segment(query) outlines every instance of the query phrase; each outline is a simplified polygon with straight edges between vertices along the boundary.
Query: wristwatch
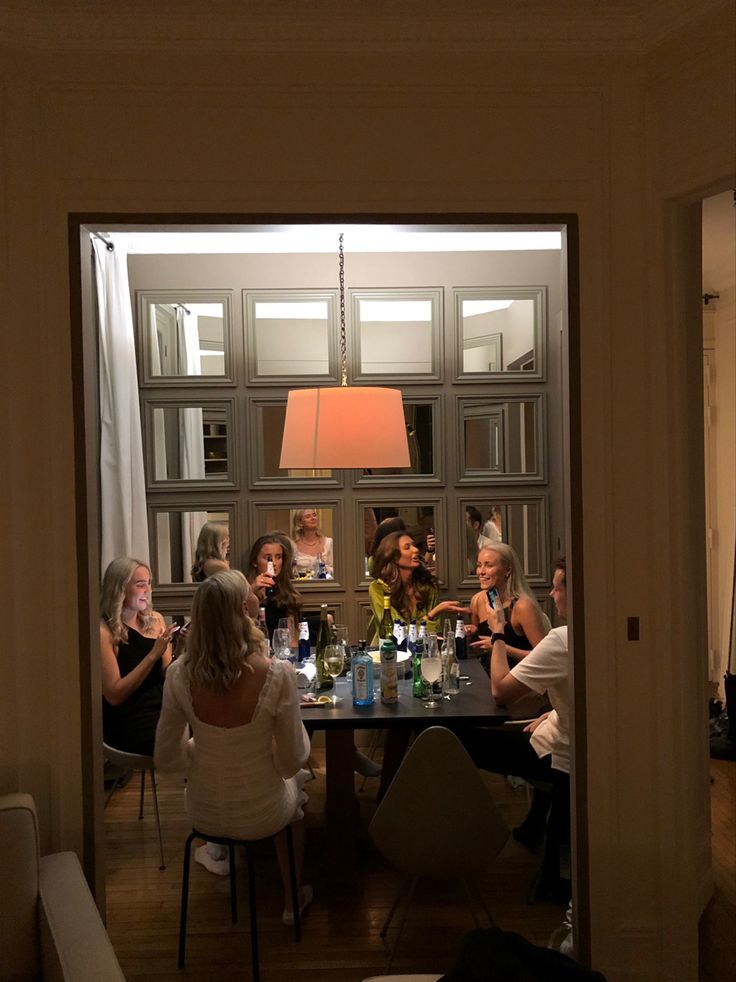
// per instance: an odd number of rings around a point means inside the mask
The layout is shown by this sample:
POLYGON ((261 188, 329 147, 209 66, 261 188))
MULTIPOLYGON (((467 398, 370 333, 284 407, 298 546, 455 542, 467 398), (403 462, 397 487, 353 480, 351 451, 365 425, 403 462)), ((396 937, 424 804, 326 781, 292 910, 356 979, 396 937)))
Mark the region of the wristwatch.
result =
POLYGON ((505 637, 504 633, 500 632, 494 632, 491 636, 492 645, 493 644, 498 641, 505 641, 505 637))

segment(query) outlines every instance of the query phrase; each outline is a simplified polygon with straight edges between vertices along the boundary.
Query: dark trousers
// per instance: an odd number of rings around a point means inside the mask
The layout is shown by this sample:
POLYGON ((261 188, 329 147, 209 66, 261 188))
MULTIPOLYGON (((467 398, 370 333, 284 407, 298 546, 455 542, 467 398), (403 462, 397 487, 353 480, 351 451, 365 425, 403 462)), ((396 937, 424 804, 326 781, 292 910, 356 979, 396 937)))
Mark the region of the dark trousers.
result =
POLYGON ((560 878, 560 852, 562 847, 569 848, 571 835, 570 796, 569 774, 551 767, 551 755, 540 758, 530 743, 530 734, 518 729, 499 727, 475 728, 468 748, 477 766, 495 773, 518 776, 528 781, 545 783, 552 786, 542 869, 542 879, 554 881, 560 878))

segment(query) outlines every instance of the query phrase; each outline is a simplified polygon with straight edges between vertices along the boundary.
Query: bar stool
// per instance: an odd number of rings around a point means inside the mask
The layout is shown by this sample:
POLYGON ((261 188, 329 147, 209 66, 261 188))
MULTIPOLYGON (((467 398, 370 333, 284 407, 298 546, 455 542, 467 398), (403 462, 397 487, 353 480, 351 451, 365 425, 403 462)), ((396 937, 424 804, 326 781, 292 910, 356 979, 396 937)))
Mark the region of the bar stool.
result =
MULTIPOLYGON (((182 885, 178 961, 178 968, 184 968, 185 954, 191 848, 194 839, 199 838, 211 843, 228 847, 230 874, 231 921, 234 925, 238 920, 235 851, 236 846, 244 847, 246 851, 248 872, 252 974, 253 982, 260 982, 257 924, 256 889, 254 854, 254 846, 263 839, 252 840, 212 835, 193 829, 187 838, 185 846, 182 885)), ((296 870, 291 826, 287 824, 286 829, 292 905, 294 920, 295 940, 300 943, 301 931, 300 899, 297 895, 296 870)))

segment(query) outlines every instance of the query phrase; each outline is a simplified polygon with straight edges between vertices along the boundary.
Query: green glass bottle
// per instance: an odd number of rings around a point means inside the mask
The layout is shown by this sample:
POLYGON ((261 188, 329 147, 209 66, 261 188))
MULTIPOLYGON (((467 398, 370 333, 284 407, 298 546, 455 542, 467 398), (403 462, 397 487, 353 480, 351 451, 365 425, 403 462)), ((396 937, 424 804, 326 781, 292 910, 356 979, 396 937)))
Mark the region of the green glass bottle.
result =
POLYGON ((379 629, 379 640, 393 640, 394 630, 394 623, 391 612, 391 603, 389 594, 385 594, 383 598, 383 613, 381 623, 379 629))
POLYGON ((320 624, 317 639, 315 660, 317 673, 316 680, 317 689, 320 691, 326 691, 332 689, 334 685, 333 679, 327 671, 324 660, 325 650, 331 642, 330 630, 328 622, 328 610, 326 604, 322 604, 320 614, 320 624))
POLYGON ((425 698, 427 684, 422 677, 421 668, 421 664, 424 648, 424 640, 420 635, 417 639, 414 645, 414 651, 412 655, 412 691, 413 697, 421 699, 425 698))

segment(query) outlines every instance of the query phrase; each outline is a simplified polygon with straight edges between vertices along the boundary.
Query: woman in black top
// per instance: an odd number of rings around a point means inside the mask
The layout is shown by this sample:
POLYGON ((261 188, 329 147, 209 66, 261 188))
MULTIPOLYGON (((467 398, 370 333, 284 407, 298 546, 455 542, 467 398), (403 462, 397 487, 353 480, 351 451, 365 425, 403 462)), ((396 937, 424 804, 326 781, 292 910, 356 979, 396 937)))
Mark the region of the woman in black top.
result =
POLYGON ((161 709, 164 672, 171 660, 171 636, 178 627, 173 624, 167 628, 161 615, 151 608, 151 574, 148 566, 133 558, 119 558, 110 563, 103 577, 100 601, 100 643, 103 708, 103 732, 105 742, 115 749, 152 756, 156 727, 161 709))
POLYGON ((279 619, 291 616, 294 620, 295 630, 300 618, 302 597, 292 584, 291 570, 293 556, 289 537, 280 532, 270 532, 260 537, 254 542, 249 555, 247 578, 261 605, 265 606, 267 628, 270 636, 278 625, 279 619), (273 576, 267 572, 269 560, 273 563, 273 576))

